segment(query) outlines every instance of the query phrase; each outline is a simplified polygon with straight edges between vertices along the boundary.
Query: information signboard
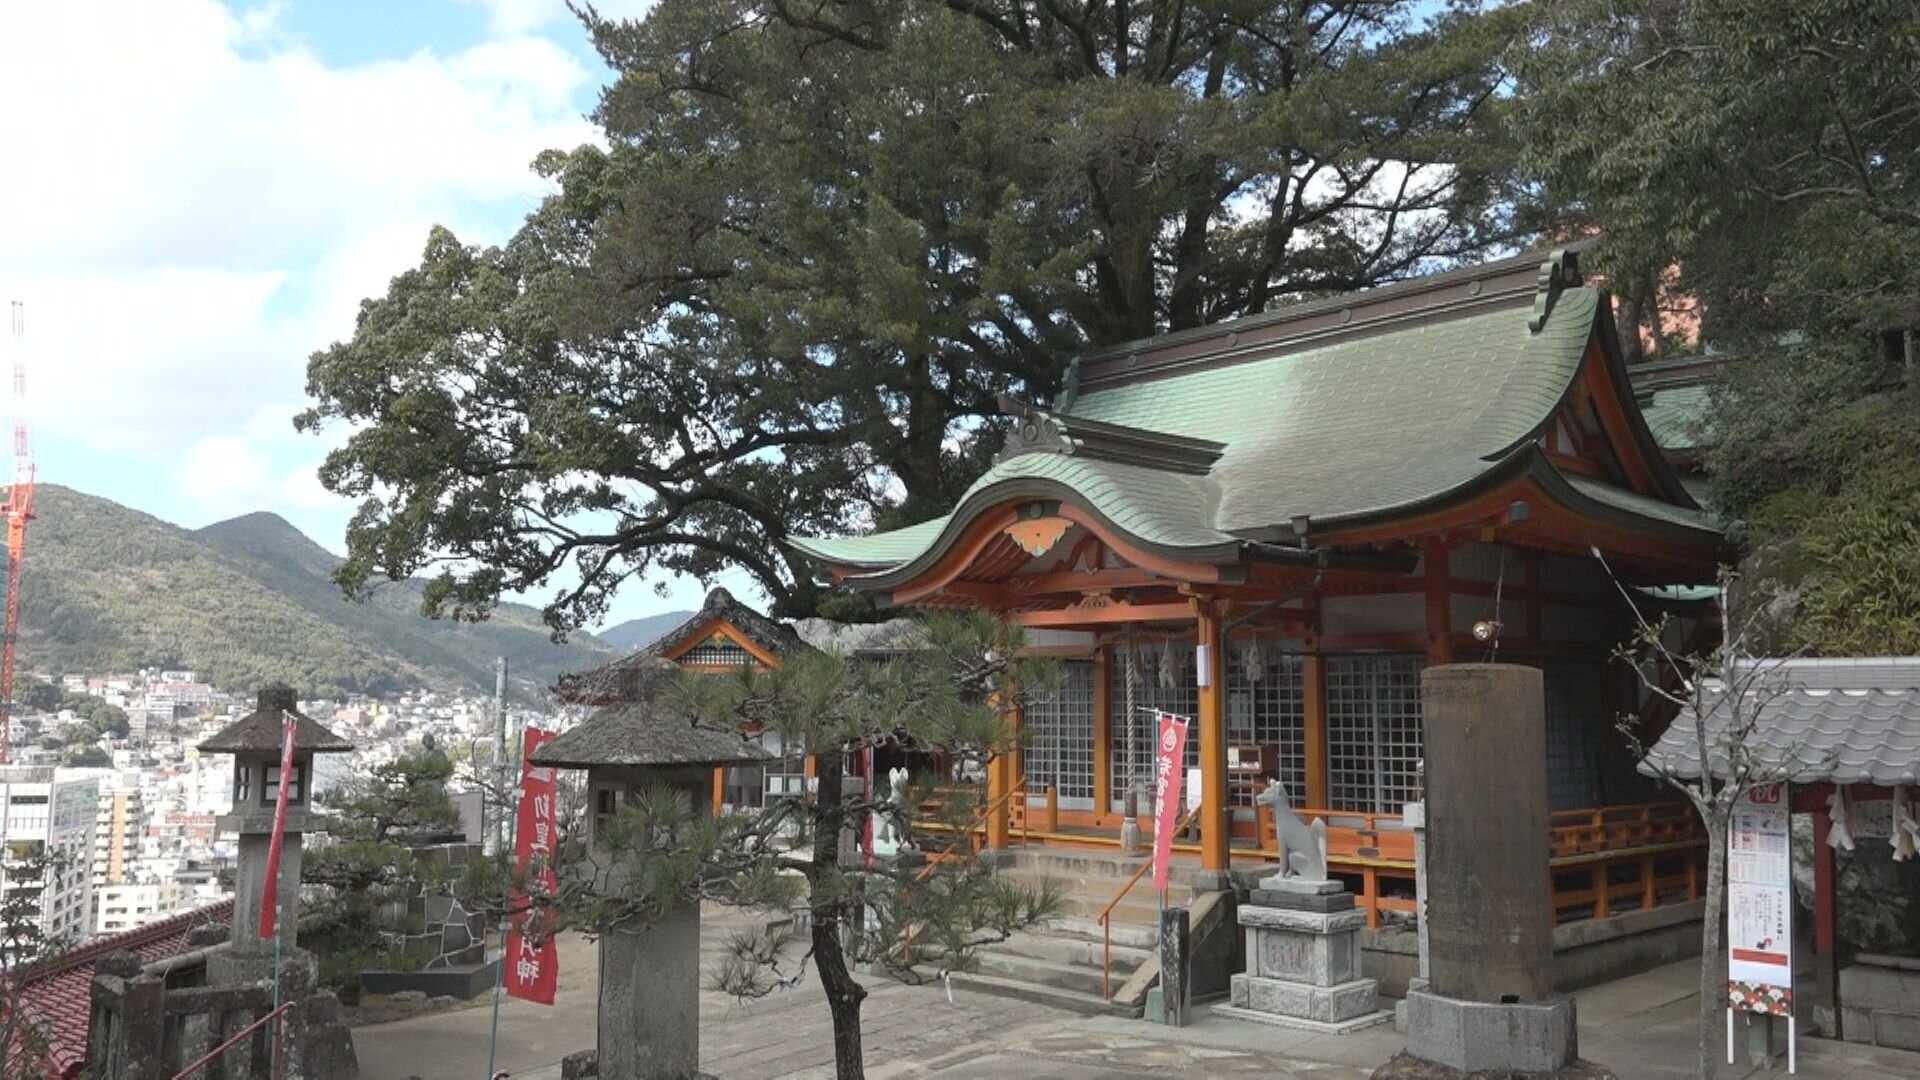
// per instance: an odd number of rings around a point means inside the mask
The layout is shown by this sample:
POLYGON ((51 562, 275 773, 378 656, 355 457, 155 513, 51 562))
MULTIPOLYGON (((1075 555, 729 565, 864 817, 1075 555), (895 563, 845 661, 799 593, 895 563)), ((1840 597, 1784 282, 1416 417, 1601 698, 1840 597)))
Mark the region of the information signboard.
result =
POLYGON ((1770 784, 1748 789, 1736 806, 1730 822, 1727 860, 1729 976, 1729 1004, 1731 1009, 1790 1017, 1793 1003, 1791 950, 1793 901, 1792 896, 1789 812, 1786 784, 1770 784))

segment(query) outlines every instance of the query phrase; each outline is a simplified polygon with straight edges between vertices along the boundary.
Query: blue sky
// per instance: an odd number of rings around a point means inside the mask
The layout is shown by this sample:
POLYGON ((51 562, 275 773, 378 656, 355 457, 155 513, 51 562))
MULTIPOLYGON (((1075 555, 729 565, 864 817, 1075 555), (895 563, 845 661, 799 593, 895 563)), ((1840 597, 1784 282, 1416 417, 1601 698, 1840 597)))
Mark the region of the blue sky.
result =
MULTIPOLYGON (((351 507, 320 489, 312 471, 336 438, 296 435, 289 418, 303 406, 306 356, 349 333, 358 301, 416 262, 430 225, 444 223, 470 243, 503 240, 546 190, 526 166, 538 151, 596 138, 585 117, 608 74, 562 0, 96 0, 83 4, 13 4, 0 13, 0 99, 10 102, 0 192, 0 298, 27 302, 31 402, 39 476, 193 527, 257 509, 276 511, 337 552, 351 507)), ((698 584, 667 581, 668 599, 637 582, 618 601, 612 621, 698 603, 698 584)), ((603 14, 640 16, 651 0, 601 0, 603 14)))

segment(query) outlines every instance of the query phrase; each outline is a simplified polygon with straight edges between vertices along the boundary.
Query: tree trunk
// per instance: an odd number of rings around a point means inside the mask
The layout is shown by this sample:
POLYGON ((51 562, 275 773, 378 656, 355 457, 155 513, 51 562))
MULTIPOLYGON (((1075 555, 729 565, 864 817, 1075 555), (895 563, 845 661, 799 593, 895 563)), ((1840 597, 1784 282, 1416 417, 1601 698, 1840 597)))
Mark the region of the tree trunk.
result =
POLYGON ((833 1024, 836 1080, 864 1080, 864 1069, 860 1009, 867 992, 853 977, 846 965, 838 937, 841 919, 821 920, 816 917, 812 930, 812 941, 819 978, 827 997, 833 1024))
POLYGON ((1728 995, 1727 981, 1722 971, 1722 915, 1724 906, 1726 821, 1710 819, 1706 822, 1709 840, 1703 923, 1703 950, 1700 967, 1699 1077, 1710 1080, 1716 1076, 1725 1035, 1722 1025, 1726 1014, 1728 995))
POLYGON ((814 890, 811 939, 815 967, 828 1002, 833 1025, 836 1072, 836 1080, 865 1080, 860 1011, 866 992, 848 969, 840 936, 850 918, 863 918, 865 913, 839 896, 824 904, 819 902, 820 886, 838 864, 840 828, 843 816, 841 783, 843 771, 838 747, 831 747, 816 756, 817 789, 814 805, 814 838, 810 884, 814 890))

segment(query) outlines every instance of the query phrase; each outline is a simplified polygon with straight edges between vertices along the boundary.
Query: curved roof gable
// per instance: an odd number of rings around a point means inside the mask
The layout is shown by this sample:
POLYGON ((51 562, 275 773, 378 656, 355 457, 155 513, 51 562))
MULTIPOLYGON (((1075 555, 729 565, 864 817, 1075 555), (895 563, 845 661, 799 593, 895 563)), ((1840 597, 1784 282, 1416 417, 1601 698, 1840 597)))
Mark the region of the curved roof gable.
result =
MULTIPOLYGON (((1018 432, 1006 456, 976 482, 949 516, 871 537, 793 540, 795 548, 877 587, 898 583, 939 559, 983 512, 1019 499, 1071 501, 1151 549, 1209 562, 1232 560, 1246 541, 1294 541, 1294 523, 1304 517, 1315 534, 1421 510, 1523 470, 1551 471, 1536 443, 1598 347, 1602 384, 1626 386, 1610 348, 1606 295, 1576 284, 1570 256, 1557 255, 1545 264, 1524 258, 1482 269, 1480 278, 1458 273, 1381 291, 1382 296, 1308 305, 1294 319, 1266 316, 1120 347, 1076 365, 1059 414, 1029 413, 1055 425, 1062 438, 1018 432), (1218 449, 1194 460, 1195 447, 1218 449), (1156 464, 1154 442, 1167 456, 1156 464)), ((1582 482, 1579 493, 1613 512, 1709 538, 1714 531, 1667 470, 1650 433, 1629 405, 1622 435, 1638 459, 1652 458, 1650 493, 1582 482)))

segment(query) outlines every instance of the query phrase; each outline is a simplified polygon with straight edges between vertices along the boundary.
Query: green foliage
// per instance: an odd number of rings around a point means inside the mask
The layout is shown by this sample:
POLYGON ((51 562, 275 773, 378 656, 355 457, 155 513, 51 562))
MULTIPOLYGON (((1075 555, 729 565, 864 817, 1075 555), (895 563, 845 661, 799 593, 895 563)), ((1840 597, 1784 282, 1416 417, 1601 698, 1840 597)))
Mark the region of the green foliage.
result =
MULTIPOLYGON (((271 680, 285 680, 309 696, 388 692, 424 684, 492 688, 494 657, 506 654, 515 672, 544 679, 603 660, 606 651, 590 638, 556 646, 532 610, 508 605, 496 622, 481 627, 453 626, 418 617, 418 583, 383 588, 368 604, 344 602, 329 578, 339 560, 273 515, 252 515, 189 532, 105 500, 44 483, 39 489, 22 595, 21 664, 43 671, 104 673, 150 667, 193 668, 220 688, 246 693, 271 680)), ((92 709, 112 708, 90 698, 92 709)))
MULTIPOLYGON (((1051 884, 1032 889, 998 876, 992 861, 954 858, 928 870, 909 860, 840 860, 840 838, 873 815, 906 816, 880 789, 872 800, 842 791, 846 759, 866 748, 906 748, 976 761, 1015 750, 1010 712, 1058 678, 1055 664, 1018 657, 1019 630, 991 617, 945 616, 923 620, 917 648, 904 656, 873 661, 820 654, 797 656, 770 672, 730 676, 688 673, 650 703, 660 723, 780 733, 786 746, 807 746, 817 759, 818 788, 811 797, 774 797, 761 809, 716 818, 705 814, 704 772, 675 786, 658 779, 625 792, 619 814, 600 821, 593 842, 569 852, 559 868, 557 895, 533 889, 526 903, 553 926, 598 934, 632 931, 695 899, 784 912, 803 906, 812 923, 804 942, 762 933, 737 936, 711 980, 716 987, 743 998, 762 996, 817 971, 833 1006, 842 1075, 857 1075, 858 1009, 865 992, 847 971, 852 963, 916 983, 968 965, 973 952, 1054 914, 1061 895, 1051 884)), ((938 795, 951 838, 977 825, 978 791, 934 791, 934 778, 922 776, 906 799, 918 808, 938 795)), ((462 882, 462 894, 496 898, 506 891, 499 866, 462 882)))
POLYGON ((37 1080, 50 1070, 48 1039, 22 1008, 25 997, 24 974, 35 965, 54 958, 72 943, 48 937, 43 931, 40 917, 44 900, 42 889, 33 886, 53 880, 68 863, 66 852, 37 846, 9 846, 0 864, 0 879, 10 886, 0 893, 0 1080, 37 1080))
MULTIPOLYGON (((57 731, 49 731, 42 739, 42 744, 50 748, 66 745, 82 746, 94 743, 103 737, 126 738, 130 733, 130 723, 124 710, 92 696, 74 693, 28 674, 22 674, 16 677, 14 698, 17 705, 32 711, 44 712, 73 711, 78 722, 61 726, 57 731)), ((68 764, 80 764, 70 760, 68 764)))
POLYGON ((416 857, 413 847, 434 842, 459 825, 459 812, 445 791, 454 769, 446 756, 426 751, 379 765, 320 796, 320 808, 327 812, 326 843, 309 848, 302 864, 302 884, 310 887, 300 930, 302 944, 323 957, 322 978, 330 971, 341 980, 328 985, 347 987, 364 967, 420 967, 434 957, 414 955, 427 946, 406 939, 421 927, 407 925, 407 904, 423 895, 448 893, 460 870, 416 857))
POLYGON ((665 0, 638 23, 585 18, 597 47, 618 74, 595 114, 605 140, 538 159, 555 190, 502 247, 473 247, 436 228, 418 265, 362 306, 354 336, 311 357, 303 428, 350 427, 321 472, 329 489, 362 500, 337 579, 349 590, 438 567, 427 610, 480 618, 506 593, 569 581, 545 613, 555 628, 594 624, 614 590, 636 575, 748 570, 784 615, 814 613, 822 597, 783 539, 919 521, 948 510, 998 445, 1001 393, 1046 400, 1061 391, 1068 359, 1085 348, 1262 311, 1272 302, 1388 282, 1471 255, 1513 236, 1497 57, 1516 25, 1509 10, 1395 0, 1213 0, 1193 4, 1003 3, 867 0, 830 4, 665 0))
POLYGON ((1522 158, 1567 232, 1602 227, 1601 264, 1616 278, 1635 279, 1679 266, 1679 288, 1699 298, 1707 340, 1744 351, 1773 346, 1783 333, 1867 342, 1879 330, 1920 322, 1920 272, 1909 255, 1920 229, 1920 130, 1910 123, 1916 66, 1920 64, 1920 9, 1902 0, 1780 0, 1757 8, 1746 0, 1568 0, 1530 5, 1529 35, 1512 52, 1518 80, 1515 125, 1526 149, 1522 158))
POLYGON ((1782 644, 1822 653, 1908 653, 1914 648, 1916 617, 1911 587, 1911 478, 1920 467, 1920 349, 1912 333, 1920 318, 1920 133, 1914 72, 1920 70, 1920 8, 1903 0, 1782 0, 1757 7, 1745 0, 1572 0, 1532 5, 1529 37, 1515 55, 1519 84, 1516 124, 1528 148, 1525 158, 1567 231, 1602 227, 1601 266, 1617 279, 1642 280, 1678 266, 1674 287, 1698 299, 1704 340, 1737 358, 1713 398, 1712 503, 1755 559, 1748 578, 1798 618, 1782 644))

